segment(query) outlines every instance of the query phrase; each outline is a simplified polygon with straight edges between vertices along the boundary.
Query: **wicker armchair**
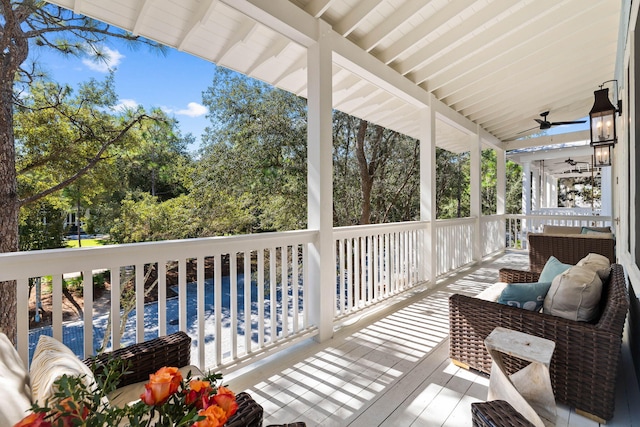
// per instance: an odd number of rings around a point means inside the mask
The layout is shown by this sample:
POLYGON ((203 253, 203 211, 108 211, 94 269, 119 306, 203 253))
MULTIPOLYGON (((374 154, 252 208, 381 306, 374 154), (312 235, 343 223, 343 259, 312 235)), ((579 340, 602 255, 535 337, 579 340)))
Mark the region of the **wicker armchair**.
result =
POLYGON ((183 367, 191 364, 191 338, 184 332, 180 331, 175 333, 125 347, 110 352, 106 352, 94 358, 87 358, 83 362, 95 371, 100 369, 110 359, 117 358, 129 363, 128 373, 124 374, 117 386, 120 387, 149 380, 149 375, 154 373, 159 369, 165 366, 183 367))
MULTIPOLYGON (((109 359, 118 358, 130 363, 128 372, 120 379, 118 387, 148 381, 150 374, 165 366, 183 367, 191 364, 191 338, 184 332, 180 331, 169 335, 163 336, 144 342, 135 344, 110 352, 104 353, 94 359, 88 358, 83 362, 95 371, 99 370, 109 359)), ((251 398, 247 392, 241 392, 236 395, 238 406, 237 412, 227 420, 224 427, 261 427, 263 420, 263 408, 251 398)))
MULTIPOLYGON (((604 284, 601 302, 601 316, 595 324, 569 320, 458 294, 452 295, 449 300, 450 316, 450 357, 455 364, 490 374, 491 359, 484 345, 484 340, 496 326, 500 326, 552 340, 556 345, 550 368, 551 380, 556 400, 575 408, 584 415, 602 421, 612 419, 614 411, 615 386, 621 350, 623 328, 629 305, 629 299, 622 266, 613 263, 609 280, 604 284)), ((519 283, 537 281, 538 273, 503 268, 500 272, 500 281, 519 283)), ((524 362, 514 358, 505 358, 508 372, 514 372, 524 367, 524 362)))
POLYGON ((596 253, 607 257, 611 263, 615 263, 615 240, 612 238, 593 235, 574 234, 558 235, 542 233, 532 233, 528 234, 530 270, 536 272, 541 272, 547 261, 553 254, 560 262, 573 265, 577 264, 579 261, 590 253, 596 253))

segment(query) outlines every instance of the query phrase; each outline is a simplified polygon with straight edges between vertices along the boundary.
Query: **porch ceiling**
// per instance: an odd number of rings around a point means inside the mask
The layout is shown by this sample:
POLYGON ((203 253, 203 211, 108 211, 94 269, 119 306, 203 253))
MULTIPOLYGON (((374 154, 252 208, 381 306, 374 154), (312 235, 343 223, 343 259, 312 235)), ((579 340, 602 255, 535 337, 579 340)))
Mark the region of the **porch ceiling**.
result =
POLYGON ((261 80, 304 97, 307 93, 307 47, 318 39, 317 18, 329 24, 333 56, 333 103, 335 108, 414 137, 419 137, 419 110, 434 96, 439 118, 450 125, 437 127, 437 145, 455 152, 465 151, 476 124, 484 129, 483 140, 498 143, 526 135, 541 112, 550 110, 549 121, 576 120, 587 115, 599 84, 614 77, 622 0, 454 0, 50 0, 54 3, 144 36, 261 80))

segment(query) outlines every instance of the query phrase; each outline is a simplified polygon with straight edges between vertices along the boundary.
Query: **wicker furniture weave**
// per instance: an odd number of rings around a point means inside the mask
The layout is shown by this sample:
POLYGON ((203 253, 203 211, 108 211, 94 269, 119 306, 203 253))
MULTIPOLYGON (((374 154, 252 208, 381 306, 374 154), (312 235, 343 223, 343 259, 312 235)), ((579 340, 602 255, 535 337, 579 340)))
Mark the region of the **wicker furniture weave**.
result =
POLYGON ((496 400, 487 402, 471 403, 472 419, 472 427, 503 427, 507 426, 514 427, 534 427, 534 425, 528 421, 507 402, 503 400, 496 400))
POLYGON ((261 427, 263 422, 263 408, 253 400, 249 394, 245 392, 241 392, 236 395, 236 401, 238 404, 238 410, 233 416, 229 418, 225 424, 225 427, 261 427))
POLYGON ((615 240, 611 238, 601 237, 594 235, 583 235, 579 234, 571 235, 557 235, 541 233, 532 233, 528 234, 530 270, 536 272, 541 272, 547 261, 553 254, 560 262, 573 265, 577 264, 580 260, 590 253, 596 253, 607 257, 611 263, 615 263, 615 240))
MULTIPOLYGON (((149 375, 166 366, 183 367, 191 364, 191 338, 184 332, 180 331, 169 335, 163 336, 144 342, 135 344, 110 352, 106 352, 94 359, 88 358, 83 362, 95 371, 100 369, 105 362, 113 358, 119 358, 130 363, 128 373, 123 376, 118 386, 119 387, 140 382, 145 382, 149 380, 149 375)), ((225 423, 225 427, 261 427, 263 422, 263 408, 253 400, 247 392, 241 392, 236 395, 238 406, 237 412, 225 423)))
MULTIPOLYGON (((498 326, 553 340, 556 345, 550 368, 551 379, 556 401, 566 404, 597 420, 608 420, 614 416, 615 386, 621 350, 623 328, 629 305, 629 298, 622 266, 613 263, 609 280, 604 284, 601 302, 601 315, 596 324, 574 321, 541 313, 534 312, 458 294, 452 295, 449 300, 450 332, 450 356, 454 363, 467 368, 471 368, 490 374, 491 359, 484 345, 484 339, 498 326)), ((537 281, 538 273, 504 269, 500 273, 500 280, 515 283, 537 281)), ((512 373, 524 367, 524 363, 517 359, 505 357, 507 372, 512 373)))
POLYGON ((95 371, 103 364, 111 358, 118 358, 130 364, 128 371, 121 379, 117 387, 119 387, 144 381, 148 381, 150 374, 165 366, 183 367, 191 364, 191 338, 184 332, 180 331, 175 333, 153 339, 145 342, 139 343, 101 354, 95 358, 95 366, 92 366, 92 358, 85 359, 84 363, 95 371))

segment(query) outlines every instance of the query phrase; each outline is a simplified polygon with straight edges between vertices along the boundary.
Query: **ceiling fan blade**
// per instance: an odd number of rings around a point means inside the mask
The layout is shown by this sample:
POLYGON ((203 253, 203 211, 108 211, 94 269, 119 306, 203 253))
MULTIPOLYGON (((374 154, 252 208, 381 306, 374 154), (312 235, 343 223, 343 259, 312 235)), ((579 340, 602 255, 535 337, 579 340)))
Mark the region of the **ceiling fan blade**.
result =
POLYGON ((587 120, 582 120, 580 121, 569 121, 553 122, 549 124, 552 126, 564 125, 575 124, 579 124, 587 122, 585 121, 587 120))
POLYGON ((536 129, 539 129, 539 127, 538 126, 522 131, 518 132, 517 135, 529 132, 536 129))

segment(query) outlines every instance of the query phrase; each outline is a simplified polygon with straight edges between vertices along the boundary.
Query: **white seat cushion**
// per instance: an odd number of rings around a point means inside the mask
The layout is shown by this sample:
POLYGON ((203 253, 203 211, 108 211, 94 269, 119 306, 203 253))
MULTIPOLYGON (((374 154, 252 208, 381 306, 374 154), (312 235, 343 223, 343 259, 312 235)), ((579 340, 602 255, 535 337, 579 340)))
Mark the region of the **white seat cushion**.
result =
POLYGON ((29 374, 18 354, 15 348, 5 334, 0 332, 0 426, 13 426, 26 416, 31 406, 31 391, 30 387, 29 374))

